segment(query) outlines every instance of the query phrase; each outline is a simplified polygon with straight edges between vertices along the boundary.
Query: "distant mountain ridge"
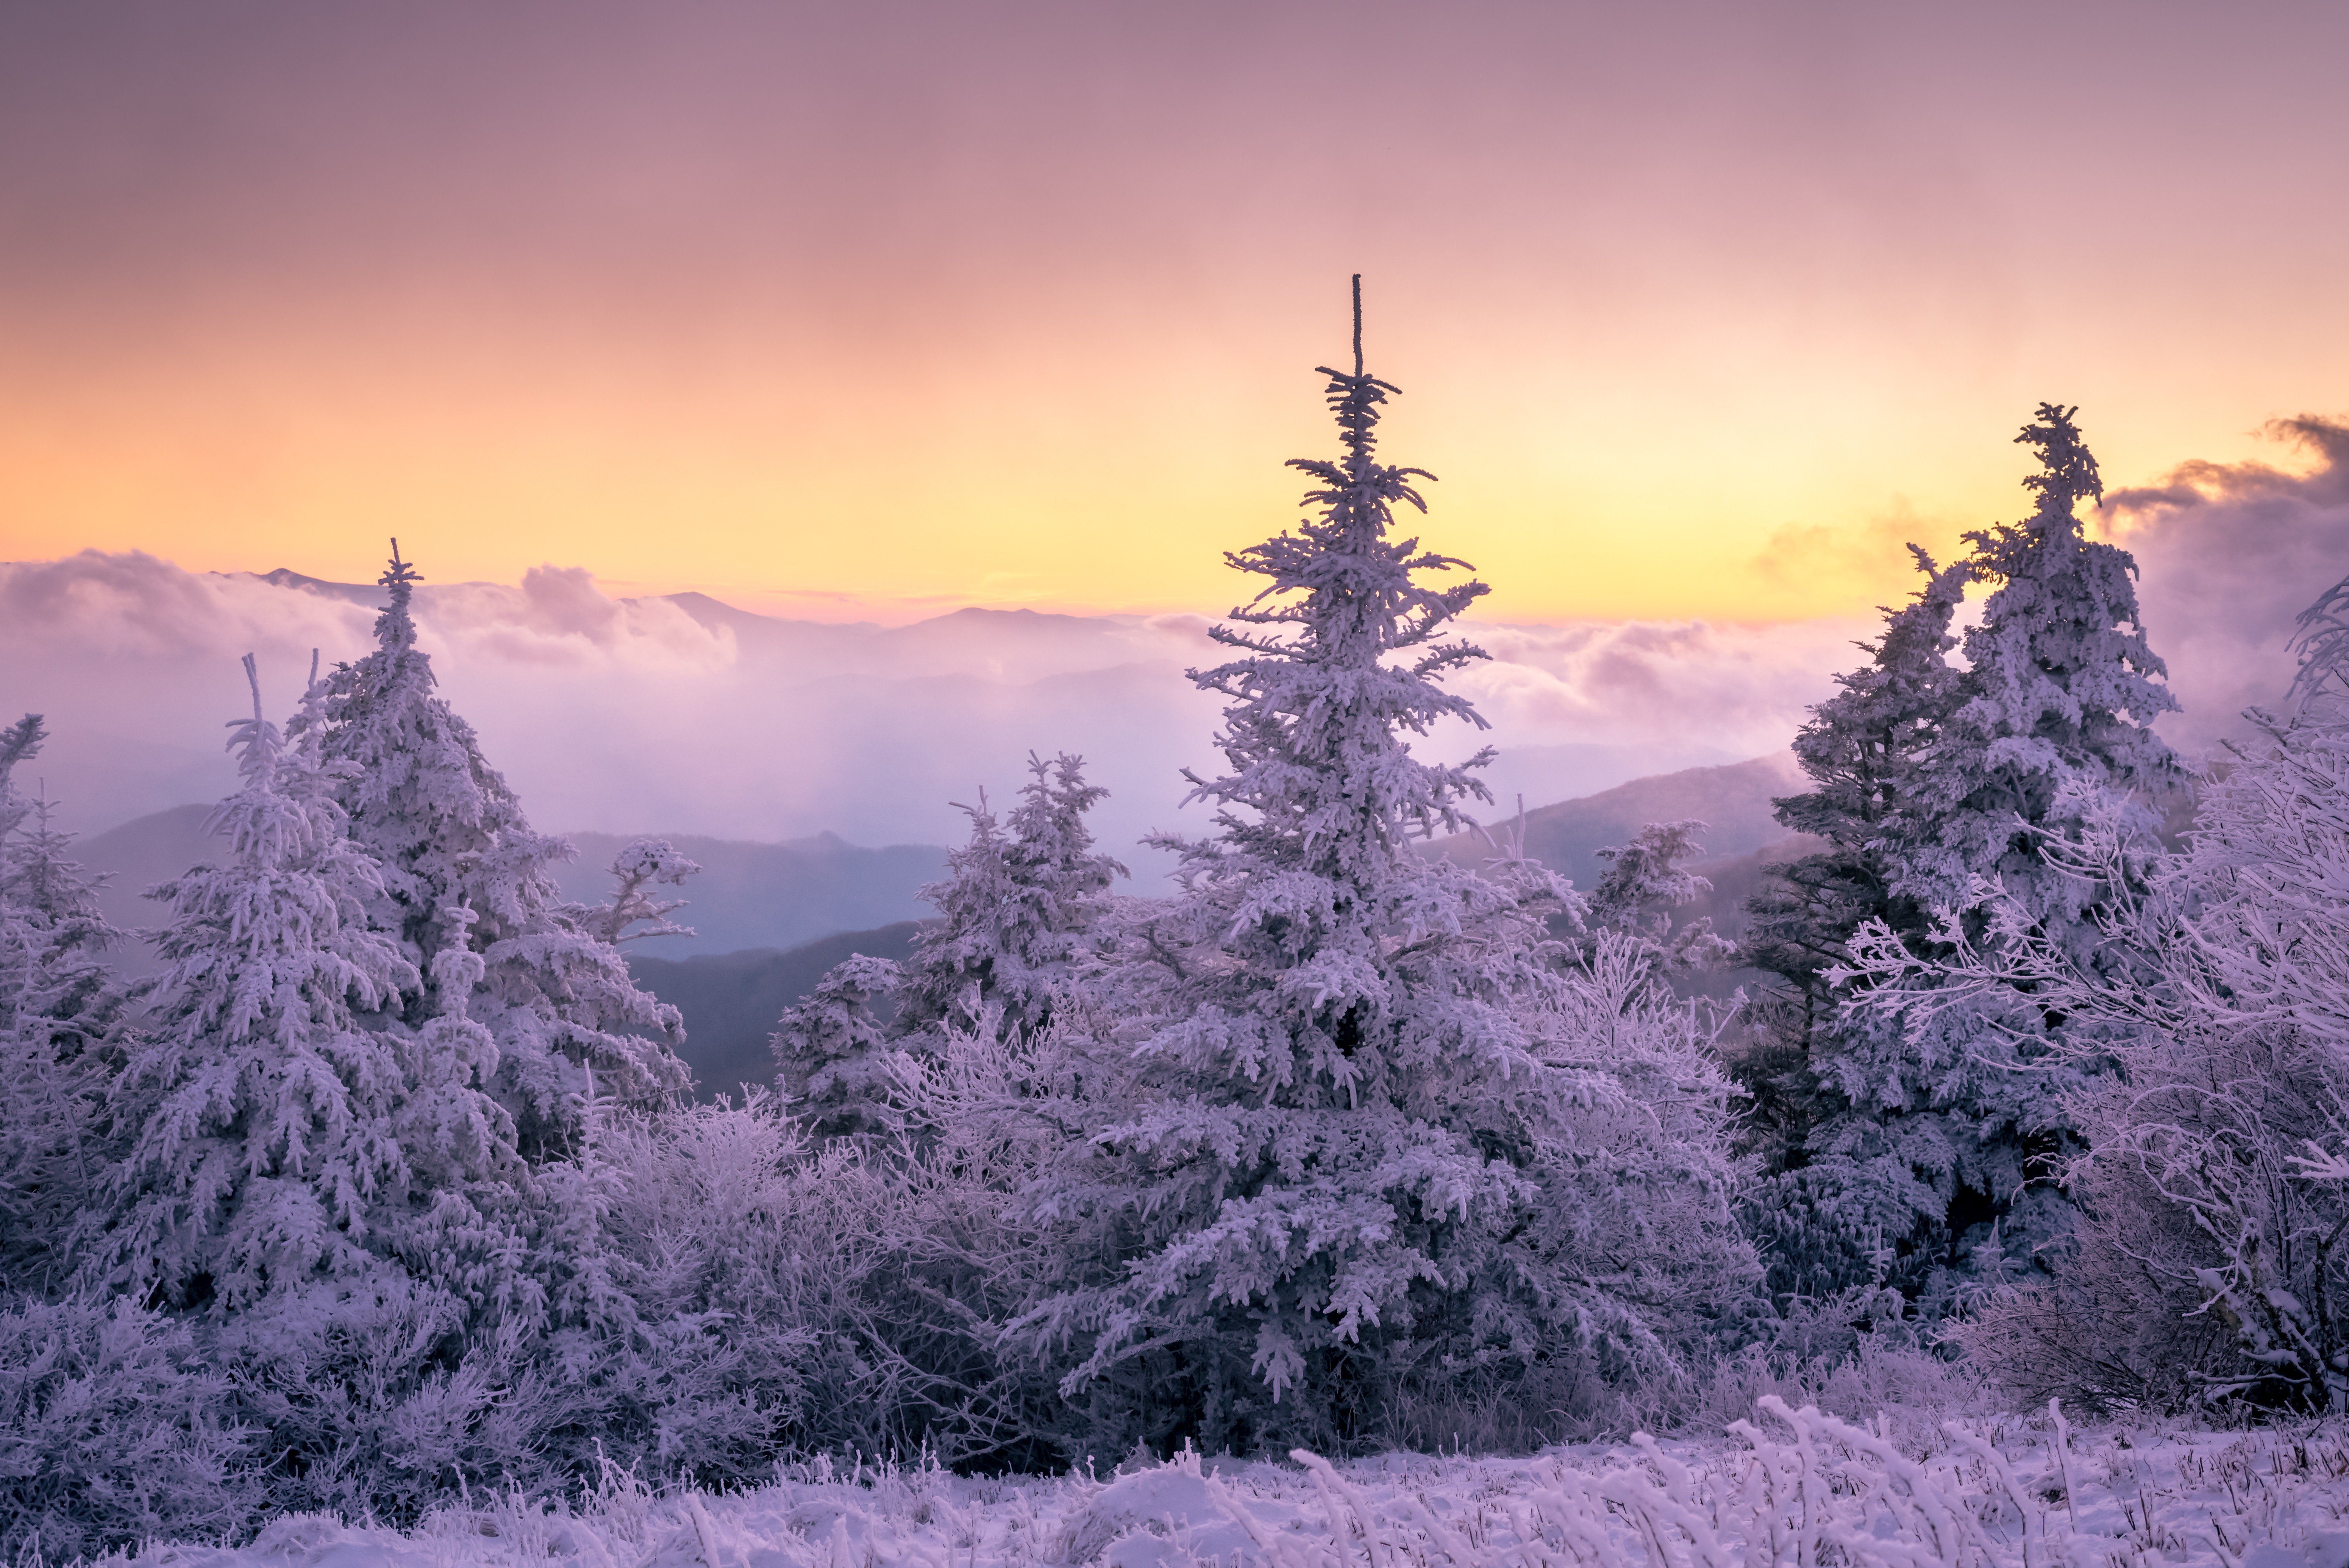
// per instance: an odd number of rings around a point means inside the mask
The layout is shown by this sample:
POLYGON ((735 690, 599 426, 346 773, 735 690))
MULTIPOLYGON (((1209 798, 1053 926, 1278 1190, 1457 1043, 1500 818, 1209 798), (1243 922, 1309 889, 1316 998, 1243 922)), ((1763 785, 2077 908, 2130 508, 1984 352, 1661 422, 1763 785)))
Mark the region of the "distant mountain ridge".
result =
MULTIPOLYGON (((910 845, 863 848, 825 834, 782 843, 745 842, 695 835, 662 835, 705 869, 675 892, 690 903, 677 917, 698 931, 694 938, 657 938, 655 944, 666 958, 761 949, 788 950, 842 931, 868 930, 931 915, 917 891, 944 873, 947 851, 941 846, 910 845)), ((88 871, 109 874, 98 898, 107 919, 126 929, 157 926, 168 917, 165 908, 141 895, 148 887, 177 876, 193 865, 218 863, 226 851, 226 840, 202 831, 212 807, 185 804, 78 841, 71 852, 88 871)), ((567 835, 581 853, 555 871, 564 895, 581 902, 600 901, 610 889, 609 862, 633 835, 585 832, 567 835)), ((134 973, 149 973, 154 965, 143 945, 117 956, 134 973)))
MULTIPOLYGON (((1627 843, 1646 823, 1694 819, 1708 823, 1701 841, 1708 860, 1725 860, 1751 854, 1790 836, 1775 817, 1775 799, 1810 788, 1790 751, 1727 765, 1696 768, 1639 779, 1599 792, 1527 810, 1524 817, 1525 853, 1588 891, 1607 869, 1597 851, 1627 843)), ((1484 834, 1470 832, 1435 841, 1428 851, 1472 868, 1484 864, 1495 851, 1484 834)), ((1495 810, 1488 815, 1495 831, 1515 826, 1515 816, 1495 810)))
MULTIPOLYGON (((689 902, 678 918, 697 928, 697 937, 661 940, 663 955, 709 954, 754 949, 787 950, 835 933, 874 929, 931 915, 917 890, 945 874, 947 850, 939 845, 858 846, 827 833, 782 842, 740 841, 695 834, 662 835, 705 869, 678 892, 689 902)), ((1601 792, 1530 810, 1525 818, 1526 851, 1587 889, 1605 872, 1597 850, 1627 841, 1645 822, 1696 817, 1710 824, 1702 841, 1709 861, 1750 855, 1788 837, 1773 817, 1773 799, 1806 787, 1790 754, 1640 779, 1601 792)), ((113 874, 101 898, 109 918, 124 926, 153 925, 163 911, 139 894, 196 863, 216 863, 225 841, 201 832, 210 806, 190 804, 154 813, 78 841, 75 855, 92 870, 113 874)), ((588 903, 605 896, 611 857, 635 835, 589 831, 569 834, 581 853, 555 872, 565 896, 588 903)), ((1493 852, 1483 836, 1471 832, 1438 841, 1426 851, 1474 868, 1493 852)))
MULTIPOLYGON (((765 1043, 779 1013, 808 992, 832 965, 855 952, 898 959, 907 954, 919 923, 936 913, 917 895, 920 887, 945 875, 947 850, 932 845, 854 846, 830 833, 783 842, 756 842, 696 835, 666 835, 705 869, 677 892, 690 902, 677 916, 699 934, 629 945, 629 964, 639 983, 686 1012, 688 1057, 703 1097, 772 1079, 765 1043)), ((1683 912, 1683 918, 1711 917, 1725 935, 1742 929, 1744 900, 1761 887, 1769 865, 1815 847, 1775 822, 1773 800, 1807 784, 1789 753, 1655 776, 1526 812, 1526 851, 1588 890, 1605 871, 1596 851, 1628 841, 1646 822, 1695 818, 1708 821, 1705 861, 1694 868, 1717 884, 1712 896, 1683 912)), ((139 896, 144 888, 222 854, 226 841, 201 831, 211 807, 187 804, 77 841, 75 856, 91 870, 113 874, 100 899, 109 920, 127 927, 160 925, 166 912, 139 896)), ((564 895, 586 903, 605 896, 609 860, 633 835, 583 831, 569 835, 581 854, 556 871, 564 895)), ((1433 842, 1424 851, 1475 868, 1492 855, 1490 843, 1473 832, 1433 842)), ((136 973, 154 967, 144 948, 120 955, 136 973)))

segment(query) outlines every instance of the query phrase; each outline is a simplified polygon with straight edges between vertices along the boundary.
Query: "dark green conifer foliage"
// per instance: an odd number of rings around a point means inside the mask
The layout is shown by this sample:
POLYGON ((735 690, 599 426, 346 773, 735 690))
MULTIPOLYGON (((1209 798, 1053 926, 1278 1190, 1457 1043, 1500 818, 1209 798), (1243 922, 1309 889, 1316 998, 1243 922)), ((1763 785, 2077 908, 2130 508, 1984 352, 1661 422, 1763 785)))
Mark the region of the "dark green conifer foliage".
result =
POLYGON ((1777 1173, 1756 1195, 1757 1218, 1779 1290, 1817 1294, 1886 1276, 1944 1303, 1969 1282, 2014 1270, 2066 1230, 2069 1212, 2052 1178, 2073 1137, 2058 1101, 2082 1070, 2075 1057, 2053 1062, 2044 1039, 2020 1038, 1967 1009, 1950 1009, 1916 1026, 1848 1011, 1831 986, 1859 926, 1878 921, 1925 954, 1933 911, 1973 904, 1982 879, 1997 879, 2068 949, 2086 958, 2098 945, 2096 892, 2049 863, 2043 849, 2103 809, 2148 813, 2182 775, 2149 721, 2175 707, 2139 624, 2128 554, 2084 536, 2077 504, 2102 498, 2095 465, 2069 408, 2044 403, 2016 440, 2035 449, 2042 467, 2023 481, 2038 503, 2023 521, 1969 533, 1970 555, 1942 570, 1917 552, 1929 583, 1915 603, 1890 617, 1869 665, 1846 676, 1796 742, 1815 790, 1780 802, 1780 820, 1828 844, 1788 867, 1779 886, 1755 901, 1744 960, 1787 981, 1774 1034, 1744 1068, 1759 1095, 1761 1152, 1777 1173), (1965 667, 1947 663, 1951 619, 1969 581, 1992 585, 1980 622, 1964 634, 1965 667))

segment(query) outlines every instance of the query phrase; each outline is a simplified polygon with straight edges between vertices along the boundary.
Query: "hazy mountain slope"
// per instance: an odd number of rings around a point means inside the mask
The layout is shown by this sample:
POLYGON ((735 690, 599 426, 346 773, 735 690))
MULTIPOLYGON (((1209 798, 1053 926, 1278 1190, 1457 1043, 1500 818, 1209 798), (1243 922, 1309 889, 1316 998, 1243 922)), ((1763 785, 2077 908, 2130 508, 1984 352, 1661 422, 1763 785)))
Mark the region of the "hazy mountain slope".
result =
MULTIPOLYGON (((944 875, 946 850, 934 845, 896 845, 875 849, 857 847, 829 833, 783 843, 762 843, 688 835, 661 835, 704 868, 680 889, 661 891, 689 902, 674 918, 697 929, 693 938, 660 938, 636 947, 663 957, 733 953, 746 948, 788 949, 835 932, 862 931, 932 914, 916 890, 944 875)), ((608 863, 630 836, 576 831, 569 836, 581 852, 556 873, 566 895, 585 903, 603 900, 609 892, 608 863)))
MULTIPOLYGON (((1694 769, 1635 779, 1601 792, 1528 810, 1525 820, 1526 854, 1572 879, 1578 888, 1590 889, 1606 869, 1596 851, 1625 843, 1649 822, 1699 819, 1710 824, 1702 840, 1709 861, 1747 855, 1787 837, 1787 830, 1774 820, 1774 798, 1797 792, 1807 785, 1788 752, 1729 765, 1694 769)), ((1437 841, 1431 850, 1468 867, 1481 865, 1493 852, 1481 834, 1468 833, 1437 841)), ((1488 812, 1496 826, 1506 820, 1500 811, 1488 812)))
MULTIPOLYGON (((671 841, 705 868, 680 891, 690 905, 678 916, 700 933, 694 938, 661 938, 653 944, 666 958, 755 949, 787 950, 833 933, 870 929, 930 914, 916 890, 943 874, 946 851, 937 846, 901 845, 869 850, 826 834, 786 843, 761 843, 680 835, 671 841)), ((74 856, 93 872, 112 873, 100 899, 108 919, 127 928, 158 924, 166 917, 162 906, 140 896, 144 889, 200 863, 217 863, 227 841, 201 831, 209 806, 187 805, 151 814, 77 841, 74 856)), ((609 889, 608 863, 628 836, 577 832, 580 858, 559 870, 558 880, 566 895, 585 902, 602 899, 609 889)), ((117 956, 133 973, 150 972, 152 960, 142 944, 117 956)))
MULTIPOLYGON (((779 844, 674 834, 670 841, 705 868, 680 891, 690 902, 678 918, 698 929, 697 937, 658 939, 631 947, 631 968, 657 994, 685 1008, 692 1039, 688 1052, 704 1092, 768 1078, 765 1040, 778 1013, 807 990, 829 965, 854 950, 896 957, 907 950, 916 922, 933 913, 916 890, 944 874, 946 850, 931 845, 855 846, 828 833, 779 844)), ((1725 936, 1742 929, 1744 899, 1759 887, 1764 864, 1806 852, 1808 841, 1791 838, 1772 818, 1772 798, 1801 787, 1789 758, 1780 757, 1640 779, 1590 796, 1541 807, 1526 813, 1527 851, 1588 888, 1604 871, 1595 851, 1628 841, 1645 822, 1696 816, 1711 823, 1702 871, 1717 883, 1714 896, 1684 913, 1690 919, 1710 914, 1725 936)), ((144 817, 79 841, 76 854, 91 870, 113 873, 102 897, 109 918, 124 926, 152 925, 163 918, 161 907, 139 896, 144 888, 218 857, 225 841, 200 831, 210 807, 190 804, 144 817)), ((585 902, 603 897, 610 882, 605 868, 628 835, 587 832, 570 835, 582 853, 557 874, 566 895, 585 902)), ((1432 850, 1475 866, 1490 852, 1474 834, 1439 841, 1432 850)), ((152 959, 142 944, 118 956, 131 973, 150 972, 152 959)), ((1091 676, 1061 677, 1078 686, 1091 676)))
MULTIPOLYGON (((943 874, 946 851, 936 845, 856 846, 828 833, 777 843, 691 835, 666 835, 705 869, 681 890, 690 905, 678 917, 698 929, 694 939, 662 939, 655 947, 666 958, 758 949, 788 950, 833 932, 867 930, 930 915, 916 890, 943 874)), ((1712 825, 1704 841, 1709 861, 1742 857, 1787 837, 1772 818, 1772 799, 1801 787, 1789 758, 1782 756, 1639 779, 1599 793, 1537 808, 1526 817, 1528 851, 1588 888, 1604 870, 1596 850, 1626 841, 1645 822, 1696 816, 1712 825)), ((160 907, 138 896, 147 886, 217 858, 224 841, 201 833, 207 806, 185 804, 80 840, 76 853, 92 870, 113 873, 104 903, 110 920, 127 926, 152 924, 161 917, 160 907)), ((558 873, 565 894, 585 902, 605 896, 608 862, 630 835, 581 831, 571 835, 581 855, 558 873)), ((1475 866, 1489 852, 1482 838, 1470 833, 1438 842, 1433 850, 1475 866)), ((1073 694, 1098 675, 1060 677, 1073 694)))
MULTIPOLYGON (((101 909, 108 921, 127 930, 161 925, 169 917, 168 906, 142 895, 149 887, 178 876, 197 864, 220 864, 229 848, 226 838, 203 833, 202 826, 213 807, 191 803, 154 813, 77 841, 69 853, 89 872, 108 877, 98 893, 101 909)), ((130 975, 145 975, 157 967, 147 944, 134 943, 114 954, 115 962, 130 975)))
POLYGON ((632 952, 628 965, 636 983, 683 1011, 688 1037, 681 1054, 694 1071, 696 1096, 707 1099, 719 1093, 739 1094, 740 1086, 771 1084, 776 1071, 767 1044, 780 1013, 809 992, 832 966, 855 953, 900 960, 909 954, 918 923, 902 922, 878 929, 831 935, 784 952, 767 949, 669 959, 632 952))

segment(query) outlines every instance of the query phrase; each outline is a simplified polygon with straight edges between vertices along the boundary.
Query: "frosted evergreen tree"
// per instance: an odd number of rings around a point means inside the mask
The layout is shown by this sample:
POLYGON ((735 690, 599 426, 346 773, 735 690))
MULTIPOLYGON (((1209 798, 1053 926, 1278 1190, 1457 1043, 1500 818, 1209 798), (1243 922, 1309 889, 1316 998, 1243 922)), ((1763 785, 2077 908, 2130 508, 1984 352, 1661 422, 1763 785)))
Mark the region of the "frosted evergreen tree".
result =
MULTIPOLYGON (((1955 586, 1935 573, 1909 626, 1889 628, 1875 680, 1846 690, 1849 708, 1822 718, 1806 738, 1824 787, 1787 820, 1853 845, 1837 911, 1809 929, 1811 945, 1830 950, 1851 938, 1839 923, 1851 913, 1901 932, 1930 953, 1926 912, 1976 903, 1980 882, 1992 880, 2038 923, 2044 935, 2085 963, 2100 963, 2102 892, 2050 860, 2046 848, 2077 833, 2091 816, 2115 811, 2150 833, 2158 799, 2182 780, 2175 757, 2148 727, 2174 706, 2139 622, 2127 552, 2084 537, 2076 506, 2102 496, 2096 468, 2068 408, 2046 403, 2016 439, 2036 449, 2042 470, 2023 480, 2039 502, 2028 520, 1968 534, 1973 552, 1951 571, 1995 586, 1963 642, 1968 668, 1951 676, 1935 669, 1955 586)), ((1944 1008, 1899 1026, 1880 1009, 1844 1010, 1810 1032, 1807 1068, 1819 1088, 1818 1127, 1806 1135, 1808 1164, 1792 1179, 1811 1239, 1840 1235, 1847 1261, 1868 1250, 1934 1296, 2018 1269, 2069 1226, 2069 1207, 2053 1181, 2077 1144, 2063 1107, 2092 1057, 2051 1037, 2067 1027, 2060 1012, 2043 1011, 2033 1031, 1967 1008, 1944 1008)))
POLYGON ((1945 1011, 1995 1018, 2084 1068, 2064 1106, 2084 1141, 2064 1172, 2082 1211, 2073 1239, 2048 1273, 1984 1301, 1958 1333, 1971 1358, 2028 1403, 2059 1396, 2075 1407, 2205 1409, 2220 1399, 2315 1413, 2349 1408, 2349 1301, 2339 1240, 2349 1228, 2349 1154, 2341 1115, 2349 1089, 2349 714, 2340 703, 2349 665, 2345 583, 2330 590, 2299 620, 2301 666, 2283 715, 2249 709, 2253 738, 2230 747, 2232 765, 2204 779, 2186 845, 2166 851, 2128 801, 2089 796, 2077 803, 2080 825, 2046 847, 2049 861, 2098 894, 2102 945, 2084 954, 2016 896, 1982 882, 1978 903, 1940 916, 1935 948, 1922 956, 1886 927, 1869 927, 1854 942, 1858 1005, 1913 1031, 1945 1011), (2064 1029, 2044 1029, 2050 1010, 2065 1016, 2064 1029))
MULTIPOLYGON (((1892 870, 1884 839, 1888 821, 1909 810, 1921 758, 1940 738, 1958 699, 1959 671, 1945 657, 1957 643, 1949 629, 1973 569, 1968 561, 1942 567, 1912 544, 1916 565, 1927 581, 1909 604, 1886 612, 1885 632, 1875 643, 1860 645, 1870 663, 1836 677, 1840 692, 1815 707, 1793 744, 1797 761, 1815 786, 1809 792, 1777 799, 1775 815, 1782 824, 1832 846, 1779 868, 1780 883, 1754 899, 1741 961, 1786 979, 1800 999, 1799 1039, 1804 1043, 1834 1008, 1821 974, 1846 957, 1848 937, 1865 919, 1893 917, 1892 870)), ((1904 929, 1922 929, 1923 913, 1904 900, 1897 919, 1904 929)))
POLYGON ((1137 911, 1089 1009, 1061 1021, 1096 1083, 1066 1109, 1077 1135, 1038 1197, 1038 1213, 1071 1228, 1071 1265, 1091 1274, 1020 1318, 1012 1337, 1068 1366, 1063 1392, 1131 1418, 1130 1439, 1242 1449, 1286 1436, 1340 1443, 1362 1432, 1413 1379, 1446 1381, 1566 1356, 1580 1367, 1661 1355, 1661 1296, 1709 1301, 1744 1280, 1724 1217, 1720 1081, 1695 1056, 1644 1055, 1570 1007, 1565 950, 1547 934, 1562 887, 1536 867, 1485 878, 1414 854, 1413 840, 1460 828, 1464 804, 1486 796, 1473 769, 1421 761, 1408 743, 1444 720, 1483 721, 1439 680, 1483 653, 1444 634, 1485 587, 1419 581, 1464 564, 1389 534, 1397 502, 1423 508, 1416 470, 1379 461, 1374 429, 1392 388, 1362 367, 1358 295, 1354 371, 1322 370, 1345 449, 1339 460, 1299 459, 1317 517, 1226 562, 1267 585, 1212 634, 1237 656, 1190 678, 1229 700, 1219 741, 1230 771, 1190 783, 1216 810, 1213 837, 1154 841, 1180 855, 1180 896, 1158 912, 1137 911), (1643 1112, 1616 1070, 1637 1057, 1658 1069, 1643 1112), (1598 1229, 1629 1215, 1630 1230, 1596 1242, 1598 1229))
POLYGON ((393 559, 379 581, 389 599, 377 621, 378 649, 354 665, 338 666, 313 695, 293 728, 299 738, 314 733, 322 758, 355 765, 337 788, 355 843, 381 866, 383 891, 369 905, 377 925, 398 935, 419 977, 403 1015, 416 1022, 460 1006, 492 1031, 499 1048, 497 1093, 512 1111, 533 1157, 557 1157, 575 1149, 590 1089, 631 1103, 654 1103, 684 1087, 690 1077, 673 1051, 683 1037, 679 1013, 635 985, 609 935, 610 915, 564 903, 550 869, 574 853, 568 841, 534 832, 512 790, 483 757, 474 729, 437 694, 429 657, 419 646, 410 603, 419 576, 394 542, 393 559), (484 962, 467 998, 443 995, 431 960, 450 947, 453 932, 484 962))
POLYGON ((1960 696, 1961 670, 1946 658, 1958 643, 1950 627, 1974 570, 1967 560, 1942 566, 1913 544, 1909 547, 1925 583, 1904 607, 1886 610, 1883 634, 1860 645, 1869 663, 1836 677, 1839 692, 1816 707, 1794 742, 1795 754, 1815 788, 1775 801, 1777 820, 1791 830, 1826 841, 1827 847, 1776 868, 1771 883, 1752 899, 1737 960, 1785 982, 1755 999, 1754 1038, 1735 1066, 1753 1099, 1747 1127, 1766 1180, 1749 1195, 1749 1208, 1767 1240, 1775 1285, 1785 1293, 1829 1289, 1869 1277, 1882 1243, 1880 1221, 1838 1224, 1821 1212, 1841 1196, 1841 1187, 1795 1173, 1812 1161, 1811 1140, 1820 1122, 1844 1108, 1842 1099, 1824 1089, 1812 1061, 1836 1055, 1843 1015, 1827 973, 1848 959, 1851 935, 1867 921, 1883 921, 1913 936, 1923 934, 1930 913, 1891 891, 1896 872, 1886 824, 1909 809, 1922 759, 1940 740, 1960 696))
POLYGON ((999 820, 981 792, 978 807, 960 806, 971 820, 971 837, 948 855, 947 876, 919 890, 940 917, 916 935, 914 953, 905 964, 859 954, 833 968, 812 993, 782 1016, 772 1041, 785 1088, 819 1134, 838 1135, 894 1123, 884 1104, 891 1093, 890 1053, 902 1048, 934 1056, 947 1048, 949 1037, 981 1035, 1011 1042, 1035 1036, 1049 1025, 1057 995, 1100 947, 1111 887, 1125 868, 1096 849, 1084 817, 1108 792, 1083 780, 1082 758, 1063 753, 1050 760, 1030 755, 1030 778, 1007 820, 999 820))
POLYGON ((1115 860, 1096 851, 1084 817, 1108 792, 1083 780, 1081 758, 1064 753, 1049 761, 1030 754, 1030 779, 1000 830, 982 796, 978 809, 965 808, 974 825, 969 843, 949 854, 949 876, 922 891, 943 920, 917 936, 899 1002, 900 1034, 949 1026, 1033 1033, 1050 1023, 1053 994, 1091 950, 1114 880, 1126 872, 1115 860))
POLYGON ((2035 449, 2043 468, 2023 482, 2039 498, 2033 515, 2021 522, 1968 533, 1973 551, 1965 563, 1974 580, 1996 585, 1962 642, 1968 668, 1940 741, 1918 758, 1909 801, 1889 818, 1889 835, 1899 846, 1895 891, 1933 906, 1959 901, 1975 876, 1994 876, 2044 920, 2060 923, 2083 953, 2095 943, 2086 893, 2038 852, 2045 835, 2072 821, 2092 794, 2135 801, 2144 810, 2183 782, 2182 769, 2150 725, 2177 707, 2138 617, 2133 558, 2115 545, 2085 539, 2076 506, 2103 499, 2102 480, 2069 408, 2044 403, 2016 439, 2035 449))
POLYGON ((1702 858, 1701 835, 1709 825, 1698 820, 1646 823, 1630 843, 1596 851, 1609 866, 1588 897, 1584 918, 1588 930, 1620 932, 1648 952, 1658 975, 1685 974, 1714 967, 1732 949, 1732 944, 1715 934, 1709 916, 1677 926, 1675 911, 1712 892, 1712 882, 1688 869, 1687 862, 1702 858))
MULTIPOLYGON (((185 1307, 213 1303, 228 1312, 290 1299, 317 1286, 352 1288, 404 1269, 481 1297, 503 1288, 498 1265, 520 1167, 510 1118, 481 1088, 496 1068, 496 1046, 454 1006, 409 1030, 387 1016, 420 988, 417 973, 392 935, 370 928, 367 912, 384 886, 378 864, 351 842, 334 787, 347 769, 286 744, 264 714, 253 659, 254 716, 233 725, 243 788, 215 809, 208 826, 231 841, 228 864, 198 867, 154 891, 172 912, 158 949, 168 967, 153 990, 110 1099, 128 1152, 113 1175, 115 1214, 105 1242, 105 1273, 115 1288, 185 1307)), ((452 924, 434 962, 436 983, 462 986, 481 967, 452 924)))
POLYGON ((122 936, 99 915, 95 884, 70 858, 71 836, 55 828, 46 791, 28 799, 14 782, 16 767, 36 758, 46 738, 41 716, 30 715, 0 731, 0 1288, 41 1293, 64 1282, 67 1245, 98 1187, 104 1157, 96 1116, 126 997, 104 954, 122 936))
POLYGON ((888 1106, 895 1036, 890 1026, 904 976, 896 962, 857 953, 827 971, 812 992, 782 1013, 770 1042, 778 1068, 777 1081, 793 1111, 818 1138, 837 1138, 872 1132, 895 1124, 888 1106))

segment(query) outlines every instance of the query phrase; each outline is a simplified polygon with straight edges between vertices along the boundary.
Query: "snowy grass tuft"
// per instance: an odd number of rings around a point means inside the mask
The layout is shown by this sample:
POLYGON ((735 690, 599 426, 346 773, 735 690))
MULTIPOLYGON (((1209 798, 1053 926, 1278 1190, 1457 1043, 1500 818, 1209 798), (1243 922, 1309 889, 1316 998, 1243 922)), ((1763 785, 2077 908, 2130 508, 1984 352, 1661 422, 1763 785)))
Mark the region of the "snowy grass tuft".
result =
POLYGON ((2070 1429, 2059 1415, 1946 1420, 1927 1451, 1899 1440, 1888 1418, 1854 1423, 1767 1395, 1724 1439, 1575 1446, 1513 1460, 1402 1454, 1334 1465, 1300 1449, 1288 1465, 1176 1459, 1057 1479, 968 1479, 934 1469, 818 1460, 782 1468, 772 1484, 736 1494, 654 1493, 616 1469, 575 1501, 479 1496, 405 1532, 310 1514, 283 1517, 241 1550, 160 1543, 103 1560, 98 1568, 2349 1568, 2349 1423, 2332 1421, 2234 1433, 2164 1424, 2070 1429))

